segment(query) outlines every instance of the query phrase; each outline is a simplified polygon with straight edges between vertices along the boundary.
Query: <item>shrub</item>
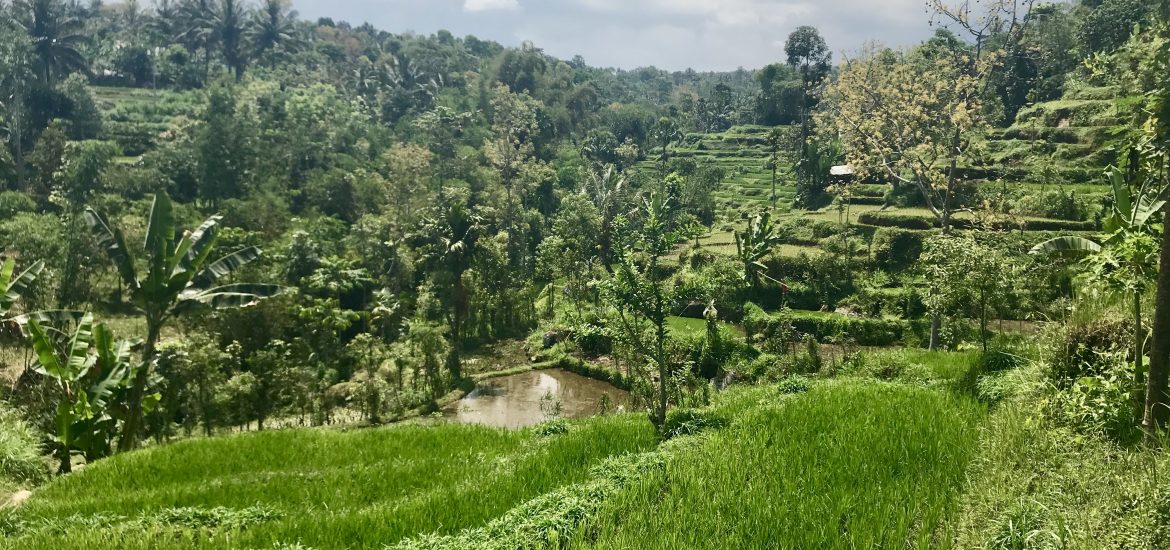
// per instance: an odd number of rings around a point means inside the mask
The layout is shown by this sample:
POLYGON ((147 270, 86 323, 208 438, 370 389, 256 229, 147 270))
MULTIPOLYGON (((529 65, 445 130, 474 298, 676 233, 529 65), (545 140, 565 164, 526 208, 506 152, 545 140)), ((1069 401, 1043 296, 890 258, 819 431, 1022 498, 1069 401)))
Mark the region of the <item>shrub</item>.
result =
POLYGON ((598 357, 612 352, 613 342, 612 337, 604 327, 596 323, 587 321, 577 324, 570 329, 570 337, 579 347, 582 353, 589 357, 598 357))
POLYGON ((688 435, 693 435, 707 430, 725 427, 728 423, 727 419, 710 411, 695 409, 673 409, 668 412, 665 424, 663 428, 663 434, 666 439, 688 435))
POLYGON ((1095 316, 1090 320, 1073 321, 1058 329, 1051 339, 1047 353, 1051 377, 1060 385, 1066 387, 1074 381, 1086 376, 1096 376, 1102 374, 1112 366, 1108 355, 1119 352, 1127 355, 1125 360, 1132 360, 1132 354, 1129 348, 1131 344, 1133 331, 1133 321, 1112 312, 1095 316))
POLYGON ((936 227, 936 223, 934 219, 911 215, 880 212, 864 212, 859 215, 857 219, 859 223, 880 227, 893 227, 912 230, 928 230, 936 227))
POLYGON ((1100 435, 1123 441, 1134 441, 1141 435, 1137 427, 1136 411, 1132 397, 1139 388, 1134 385, 1133 365, 1125 359, 1122 352, 1100 354, 1096 374, 1080 377, 1065 389, 1058 391, 1049 402, 1049 413, 1059 422, 1070 425, 1085 433, 1100 435))
POLYGON ((19 213, 33 212, 36 211, 36 204, 32 197, 25 193, 14 191, 4 191, 0 193, 0 219, 8 219, 19 213))
POLYGON ((817 315, 797 317, 793 318, 793 326, 797 331, 822 340, 833 336, 844 336, 863 346, 888 346, 899 342, 903 337, 906 325, 903 321, 842 316, 844 315, 817 315))
POLYGON ((899 228, 883 228, 877 230, 874 235, 871 247, 873 259, 877 267, 888 270, 901 270, 912 266, 918 259, 922 251, 923 239, 923 233, 899 228))
POLYGON ((542 437, 546 437, 566 433, 570 430, 570 424, 566 419, 558 418, 541 423, 534 427, 535 434, 542 437))
POLYGON ((778 392, 783 395, 797 394, 807 392, 811 387, 810 381, 805 377, 798 375, 793 375, 783 378, 778 385, 778 392))

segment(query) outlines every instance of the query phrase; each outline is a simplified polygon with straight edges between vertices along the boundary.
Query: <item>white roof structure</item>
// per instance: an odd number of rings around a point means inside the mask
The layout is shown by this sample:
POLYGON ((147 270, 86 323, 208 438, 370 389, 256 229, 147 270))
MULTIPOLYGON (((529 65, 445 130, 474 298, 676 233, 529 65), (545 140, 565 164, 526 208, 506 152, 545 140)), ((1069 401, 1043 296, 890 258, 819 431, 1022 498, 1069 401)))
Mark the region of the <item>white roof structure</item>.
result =
POLYGON ((840 165, 831 167, 830 171, 830 175, 837 177, 846 176, 850 176, 854 175, 854 170, 851 165, 845 164, 847 165, 840 165))

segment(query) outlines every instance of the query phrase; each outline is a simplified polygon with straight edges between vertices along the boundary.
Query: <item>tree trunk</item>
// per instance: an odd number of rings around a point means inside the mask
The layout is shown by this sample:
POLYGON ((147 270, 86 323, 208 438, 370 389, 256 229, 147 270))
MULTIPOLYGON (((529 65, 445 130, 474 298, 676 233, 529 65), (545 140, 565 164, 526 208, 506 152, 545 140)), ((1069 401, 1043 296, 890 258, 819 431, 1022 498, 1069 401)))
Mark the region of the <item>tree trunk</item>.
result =
POLYGON ((667 406, 667 367, 664 346, 666 335, 665 325, 666 321, 664 315, 656 320, 656 349, 658 368, 659 381, 657 409, 655 413, 655 425, 661 430, 665 425, 665 421, 667 406))
POLYGON ((157 345, 160 336, 161 322, 148 317, 147 321, 148 333, 143 350, 143 361, 133 380, 127 400, 127 417, 124 423, 121 436, 118 445, 118 452, 124 452, 132 450, 136 447, 138 435, 142 422, 142 403, 149 378, 149 373, 155 358, 157 345))
POLYGON ((66 474, 71 473, 71 454, 67 445, 62 444, 58 451, 59 466, 58 471, 59 474, 66 474))
POLYGON ((941 315, 933 312, 931 320, 929 346, 929 350, 934 351, 938 349, 940 344, 941 320, 941 315))
POLYGON ((466 313, 467 306, 464 286, 462 282, 462 273, 456 273, 453 285, 455 308, 452 321, 452 349, 448 359, 448 368, 454 380, 461 379, 461 360, 460 353, 462 345, 463 320, 466 313))
POLYGON ((1140 385, 1144 379, 1143 345, 1144 341, 1141 307, 1142 294, 1135 291, 1133 299, 1133 310, 1135 326, 1134 329, 1134 356, 1135 382, 1140 385))
POLYGON ((1143 423, 1147 442, 1154 442, 1158 431, 1165 425, 1170 409, 1167 409, 1167 384, 1170 371, 1170 203, 1164 208, 1165 216, 1159 264, 1160 268, 1157 280, 1156 302, 1147 386, 1143 423))
POLYGON ((776 208, 777 194, 776 188, 777 184, 777 161, 778 163, 777 155, 774 153, 772 157, 772 164, 771 197, 772 207, 776 208))
POLYGON ((980 290, 980 332, 982 348, 983 353, 986 355, 988 348, 988 341, 986 305, 986 290, 980 290))

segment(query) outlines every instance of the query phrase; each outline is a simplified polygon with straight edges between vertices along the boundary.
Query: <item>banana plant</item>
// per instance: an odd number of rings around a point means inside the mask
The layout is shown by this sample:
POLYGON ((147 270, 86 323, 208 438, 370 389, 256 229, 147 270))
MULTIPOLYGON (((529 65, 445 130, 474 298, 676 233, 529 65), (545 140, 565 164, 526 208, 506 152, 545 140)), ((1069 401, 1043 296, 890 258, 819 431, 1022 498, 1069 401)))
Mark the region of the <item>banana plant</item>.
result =
POLYGON ((1142 326, 1141 301, 1149 282, 1157 273, 1161 229, 1155 217, 1166 206, 1165 188, 1155 188, 1156 178, 1148 177, 1140 171, 1111 167, 1105 172, 1111 187, 1113 202, 1109 216, 1103 221, 1104 237, 1100 242, 1082 236, 1061 236, 1039 243, 1031 249, 1031 254, 1060 256, 1079 259, 1087 269, 1090 279, 1113 291, 1131 296, 1135 328, 1133 350, 1136 382, 1141 383, 1144 376, 1143 356, 1145 333, 1142 326))
POLYGON ((54 328, 44 323, 47 318, 37 315, 21 317, 29 340, 36 354, 36 371, 54 380, 61 392, 55 415, 54 454, 59 458, 59 473, 70 473, 72 452, 79 451, 89 462, 109 455, 119 422, 112 413, 116 393, 130 380, 130 342, 115 341, 112 332, 103 324, 95 324, 92 314, 86 313, 79 318, 71 331, 54 328))
POLYGON ((776 233, 771 221, 769 212, 763 212, 754 217, 744 231, 736 231, 734 235, 737 249, 737 256, 743 265, 744 277, 751 285, 754 290, 760 287, 762 278, 772 279, 766 275, 767 269, 762 260, 768 255, 772 248, 780 243, 780 237, 776 233))
POLYGON ((6 318, 14 305, 28 290, 44 268, 44 261, 38 261, 19 273, 15 272, 15 260, 7 257, 0 266, 0 314, 0 318, 6 318))
POLYGON ((246 247, 214 261, 209 260, 217 240, 217 225, 222 217, 214 214, 195 229, 177 236, 171 200, 164 192, 154 195, 145 239, 138 259, 129 249, 121 231, 107 223, 104 218, 91 208, 85 209, 84 216, 91 231, 117 270, 128 293, 130 303, 145 316, 147 332, 142 355, 143 367, 136 370, 127 399, 128 412, 118 447, 121 452, 135 448, 142 419, 142 404, 162 329, 170 319, 202 305, 218 309, 245 307, 281 293, 284 288, 270 284, 246 283, 216 284, 221 280, 258 258, 262 252, 255 246, 246 247), (146 264, 145 272, 139 273, 139 264, 146 264))

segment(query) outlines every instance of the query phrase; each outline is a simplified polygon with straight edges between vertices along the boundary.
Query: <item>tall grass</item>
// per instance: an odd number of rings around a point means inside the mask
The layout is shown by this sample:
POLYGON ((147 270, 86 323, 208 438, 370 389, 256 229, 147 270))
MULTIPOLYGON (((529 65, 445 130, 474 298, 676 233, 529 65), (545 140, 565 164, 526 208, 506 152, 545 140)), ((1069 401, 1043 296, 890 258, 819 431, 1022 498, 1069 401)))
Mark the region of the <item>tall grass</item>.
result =
POLYGON ((20 548, 153 548, 162 547, 268 548, 278 544, 301 544, 315 548, 379 547, 421 533, 447 534, 479 525, 536 496, 586 478, 591 467, 606 457, 653 448, 656 434, 640 415, 595 418, 575 425, 566 433, 541 438, 532 430, 516 432, 469 425, 407 426, 346 432, 319 430, 288 430, 182 442, 111 458, 45 486, 20 510, 19 521, 25 524, 9 542, 20 548), (223 528, 223 518, 241 515, 249 519, 246 528, 223 528))
POLYGON ((946 524, 955 511, 956 494, 964 479, 964 470, 974 450, 982 407, 972 401, 935 390, 883 383, 850 381, 824 383, 801 395, 779 398, 774 389, 744 390, 721 407, 736 420, 730 427, 713 434, 692 452, 674 455, 662 473, 648 477, 608 503, 579 540, 597 548, 883 548, 945 546, 950 539, 946 524))
POLYGON ((0 399, 0 504, 4 504, 9 492, 19 487, 32 485, 44 479, 47 473, 46 465, 40 454, 40 436, 5 402, 0 399))
MULTIPOLYGON (((1045 401, 1052 399, 1043 386, 1033 386, 1040 389, 1011 397, 993 411, 983 430, 979 451, 968 472, 969 482, 961 503, 962 512, 956 523, 957 548, 1024 549, 1091 548, 1170 548, 1170 481, 1165 474, 1170 465, 1170 456, 1164 443, 1160 448, 1128 447, 1095 435, 1082 433, 1050 421, 1043 413, 1045 401)), ((1025 384, 1043 380, 1044 373, 1029 373, 1030 367, 1019 372, 1025 384)))

